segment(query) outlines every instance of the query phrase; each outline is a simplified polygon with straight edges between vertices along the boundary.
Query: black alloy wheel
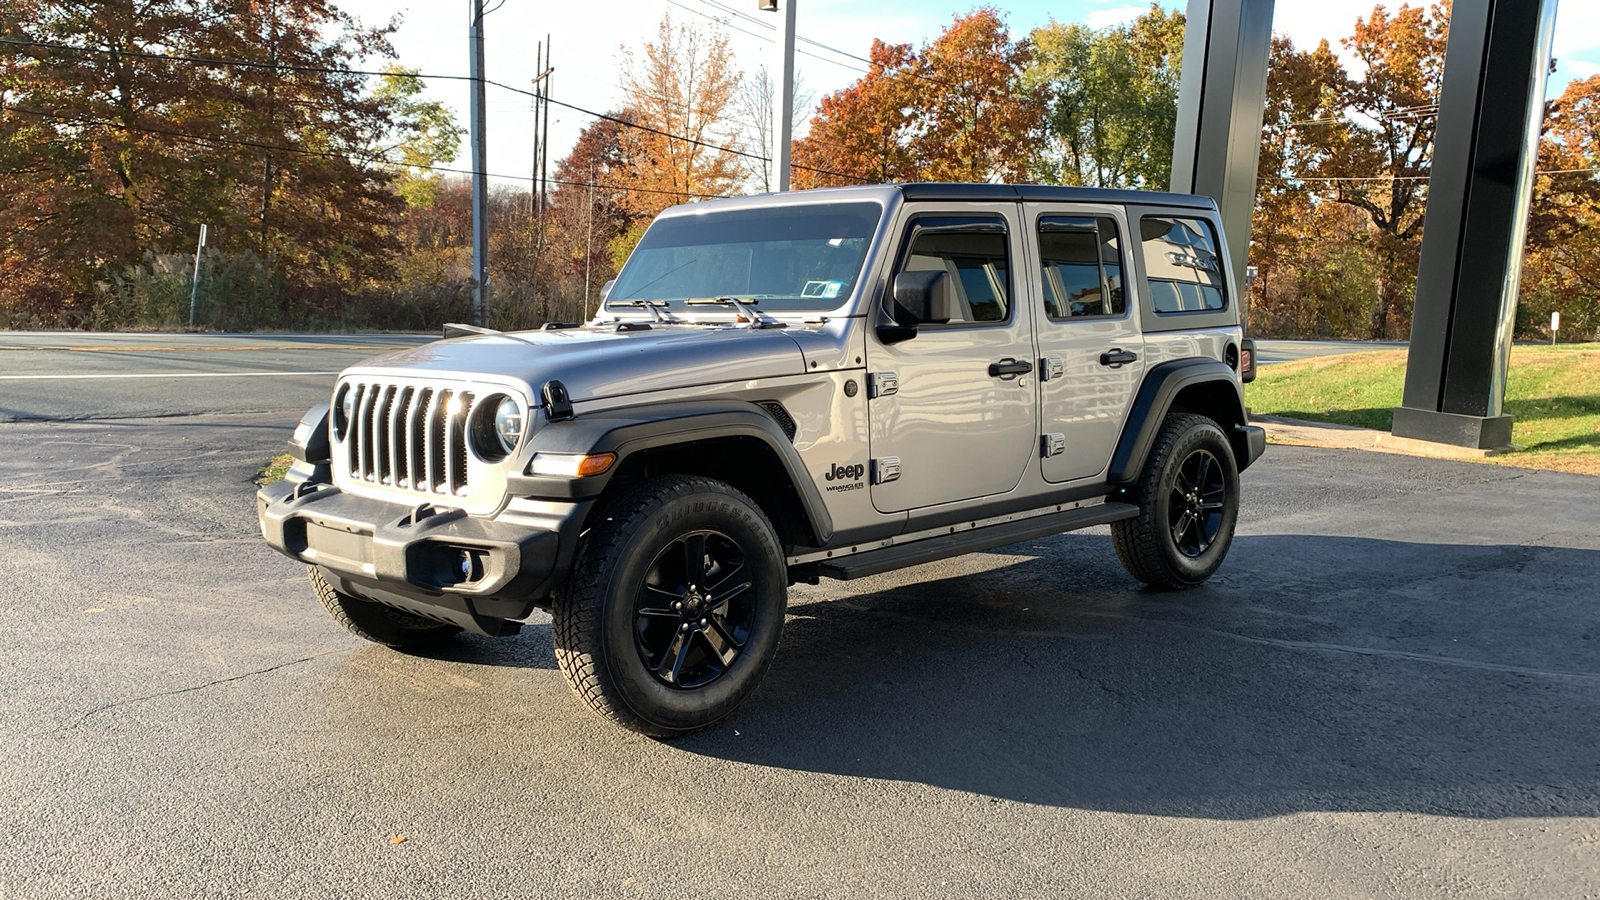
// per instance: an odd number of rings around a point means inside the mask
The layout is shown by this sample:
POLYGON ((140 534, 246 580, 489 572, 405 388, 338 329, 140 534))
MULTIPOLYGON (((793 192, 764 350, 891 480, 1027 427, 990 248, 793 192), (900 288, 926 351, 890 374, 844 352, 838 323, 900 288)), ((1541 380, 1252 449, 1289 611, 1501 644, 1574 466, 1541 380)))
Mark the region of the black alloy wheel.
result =
POLYGON ((1136 579, 1151 587, 1181 590, 1202 584, 1218 569, 1230 548, 1239 512, 1239 476, 1232 448, 1220 425, 1213 419, 1190 412, 1171 413, 1162 424, 1137 482, 1127 488, 1127 501, 1138 506, 1137 516, 1111 524, 1113 541, 1124 568, 1136 579))
POLYGON ((574 693, 593 710, 622 727, 657 737, 673 737, 707 727, 727 717, 753 693, 773 661, 784 623, 788 580, 783 547, 771 522, 759 505, 730 485, 703 476, 669 475, 653 478, 610 500, 592 517, 592 526, 578 544, 572 577, 553 599, 552 632, 558 665, 574 693))
POLYGON ((738 658, 749 639, 758 603, 746 567, 744 549, 728 535, 710 530, 690 533, 666 546, 652 562, 638 593, 635 609, 634 645, 651 674, 665 686, 683 689, 701 688, 722 677, 738 658))
POLYGON ((1198 559, 1211 547, 1222 529, 1226 505, 1227 489, 1222 465, 1208 449, 1200 448, 1190 453, 1178 467, 1169 498, 1168 517, 1173 543, 1177 550, 1190 559, 1198 559))

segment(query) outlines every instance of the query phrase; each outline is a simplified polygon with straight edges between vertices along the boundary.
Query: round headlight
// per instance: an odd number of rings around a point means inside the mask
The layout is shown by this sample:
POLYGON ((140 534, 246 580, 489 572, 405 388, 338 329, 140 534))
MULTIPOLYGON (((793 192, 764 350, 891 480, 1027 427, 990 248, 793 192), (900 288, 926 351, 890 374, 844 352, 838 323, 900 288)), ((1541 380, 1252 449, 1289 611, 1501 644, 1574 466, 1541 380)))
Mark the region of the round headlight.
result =
POLYGON ((356 391, 354 387, 347 385, 341 389, 334 416, 334 427, 335 435, 339 440, 343 440, 349 424, 354 419, 356 399, 356 391))
POLYGON ((524 413, 520 404, 515 398, 507 396, 502 399, 496 409, 494 417, 494 429, 501 447, 508 455, 515 451, 521 440, 524 429, 524 413))

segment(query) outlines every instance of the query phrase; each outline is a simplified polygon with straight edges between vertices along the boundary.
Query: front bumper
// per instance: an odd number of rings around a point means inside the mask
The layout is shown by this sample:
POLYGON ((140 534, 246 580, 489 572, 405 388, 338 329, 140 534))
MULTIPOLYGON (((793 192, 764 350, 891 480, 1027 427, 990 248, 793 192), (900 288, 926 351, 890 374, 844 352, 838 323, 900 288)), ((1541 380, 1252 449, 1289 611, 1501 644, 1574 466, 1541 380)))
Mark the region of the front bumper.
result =
POLYGON ((347 494, 329 483, 283 481, 262 488, 257 495, 258 515, 265 540, 279 552, 322 569, 339 591, 493 636, 516 631, 516 625, 505 620, 525 618, 557 585, 570 563, 588 503, 517 501, 494 518, 483 518, 421 502, 415 507, 347 494))

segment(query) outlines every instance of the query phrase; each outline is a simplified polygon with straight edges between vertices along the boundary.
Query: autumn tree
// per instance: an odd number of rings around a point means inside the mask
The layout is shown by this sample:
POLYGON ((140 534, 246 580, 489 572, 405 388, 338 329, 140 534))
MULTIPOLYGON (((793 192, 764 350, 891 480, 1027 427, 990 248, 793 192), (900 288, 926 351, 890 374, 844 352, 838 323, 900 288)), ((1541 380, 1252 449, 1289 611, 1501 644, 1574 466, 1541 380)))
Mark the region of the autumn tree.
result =
POLYGON ((1540 335, 1547 327, 1550 312, 1561 312, 1563 334, 1600 337, 1600 272, 1594 262, 1600 258, 1600 146, 1600 75, 1571 82, 1559 98, 1547 104, 1534 196, 1529 223, 1517 330, 1524 335, 1540 335))
POLYGON ((662 17, 655 40, 645 42, 639 54, 623 47, 622 90, 636 126, 620 133, 630 165, 617 173, 619 182, 628 188, 627 201, 637 215, 648 218, 670 205, 734 192, 741 178, 738 155, 728 148, 738 140, 738 127, 730 117, 740 81, 726 35, 719 26, 674 25, 669 15, 662 17))
POLYGON ((201 223, 212 225, 212 245, 222 253, 250 253, 284 275, 290 292, 308 302, 355 291, 387 271, 397 246, 389 226, 400 203, 388 171, 369 152, 396 123, 389 107, 369 94, 365 77, 345 72, 362 59, 392 55, 387 28, 365 28, 324 0, 278 0, 220 5, 192 0, 150 0, 68 5, 19 0, 0 9, 0 32, 18 41, 0 54, 0 280, 0 307, 17 319, 47 324, 87 324, 106 297, 102 285, 150 252, 191 246, 201 223), (175 61, 172 55, 219 62, 175 61))
POLYGON ((1323 335, 1365 333, 1366 324, 1352 326, 1360 316, 1349 311, 1352 300, 1365 312, 1375 281, 1359 281, 1372 270, 1365 262, 1367 226, 1365 213, 1327 199, 1320 182, 1309 182, 1298 176, 1315 169, 1324 150, 1324 128, 1338 126, 1348 77, 1326 40, 1310 51, 1298 51, 1287 37, 1275 36, 1271 44, 1249 261, 1259 269, 1249 306, 1251 328, 1267 334, 1323 335), (1317 286, 1339 286, 1339 297, 1318 293, 1317 286), (1322 253, 1328 247, 1338 247, 1338 253, 1322 253))
POLYGON ((800 187, 872 182, 912 182, 921 180, 917 144, 919 133, 917 60, 909 45, 891 45, 875 38, 869 54, 870 71, 851 86, 824 97, 804 139, 796 141, 793 152, 793 182, 800 187))
POLYGON ((1029 160, 1042 125, 1045 106, 1037 97, 1020 89, 1020 76, 1033 57, 1029 41, 1013 41, 997 9, 985 6, 964 17, 957 17, 938 37, 914 53, 909 45, 873 44, 869 73, 852 85, 824 98, 805 139, 797 142, 794 157, 797 186, 885 181, 1025 181, 1029 160))
MULTIPOLYGON (((746 155, 740 159, 746 175, 745 187, 754 192, 768 192, 776 189, 774 157, 773 113, 779 91, 777 80, 766 66, 762 66, 744 78, 736 98, 735 108, 746 155)), ((803 80, 796 72, 790 121, 803 122, 814 102, 814 94, 806 88, 803 80)))
POLYGON ((1407 334, 1426 203, 1427 177, 1431 168, 1450 7, 1445 1, 1426 9, 1404 5, 1392 15, 1378 5, 1369 17, 1356 21, 1354 34, 1342 42, 1362 69, 1360 78, 1345 79, 1336 101, 1345 113, 1341 121, 1318 128, 1319 153, 1309 175, 1332 179, 1332 200, 1364 210, 1372 224, 1381 273, 1367 337, 1377 340, 1407 334))
POLYGON ((452 110, 441 102, 421 99, 426 86, 418 70, 391 64, 383 68, 383 74, 372 94, 374 100, 390 112, 393 124, 379 146, 373 148, 373 154, 387 159, 398 171, 397 191, 413 206, 428 206, 439 197, 440 176, 433 168, 454 162, 458 154, 460 140, 467 132, 458 125, 452 110))
POLYGON ((1182 12, 1168 13, 1153 3, 1147 11, 1129 24, 1096 30, 1080 24, 1051 23, 1032 32, 1033 60, 1022 74, 1023 90, 1048 99, 1044 148, 1035 158, 1035 177, 1044 183, 1165 190, 1169 181, 1176 120, 1185 21, 1182 12))
POLYGON ((615 276, 617 266, 612 249, 640 220, 626 188, 634 161, 629 155, 633 145, 625 136, 636 115, 630 110, 621 110, 584 128, 570 153, 558 164, 555 176, 559 184, 552 197, 552 214, 562 236, 562 276, 577 286, 587 277, 585 300, 589 300, 601 284, 615 276))

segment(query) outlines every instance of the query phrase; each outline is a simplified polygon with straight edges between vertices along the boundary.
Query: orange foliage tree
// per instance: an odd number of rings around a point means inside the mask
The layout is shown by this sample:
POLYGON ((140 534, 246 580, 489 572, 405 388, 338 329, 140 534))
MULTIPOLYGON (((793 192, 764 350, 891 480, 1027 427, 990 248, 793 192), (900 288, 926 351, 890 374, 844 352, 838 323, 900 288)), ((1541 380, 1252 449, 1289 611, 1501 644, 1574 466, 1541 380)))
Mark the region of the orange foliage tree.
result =
POLYGON ((1534 200, 1530 216, 1517 329, 1523 335, 1540 335, 1548 326, 1551 311, 1562 313, 1562 335, 1600 340, 1600 272, 1594 262, 1600 258, 1600 146, 1600 75, 1570 82, 1562 96, 1547 105, 1534 200))
POLYGON ((986 6, 954 21, 934 40, 915 53, 909 45, 891 45, 875 40, 869 73, 850 86, 824 98, 805 138, 796 143, 794 181, 801 187, 865 182, 1025 180, 1043 125, 1045 103, 1020 89, 1020 76, 1033 56, 1028 41, 1013 41, 998 11, 986 6))
POLYGON ((385 29, 365 29, 325 0, 277 0, 229 6, 225 14, 194 0, 65 4, 20 0, 0 7, 0 33, 32 44, 7 46, 0 59, 0 312, 14 324, 83 325, 95 323, 109 297, 105 287, 149 253, 192 248, 201 223, 211 225, 212 246, 225 253, 248 254, 274 269, 306 303, 356 290, 386 271, 397 247, 389 228, 399 206, 389 169, 367 155, 396 123, 385 106, 368 95, 365 77, 338 72, 367 57, 392 55, 385 29), (162 58, 171 55, 242 62, 248 65, 218 65, 162 58))

